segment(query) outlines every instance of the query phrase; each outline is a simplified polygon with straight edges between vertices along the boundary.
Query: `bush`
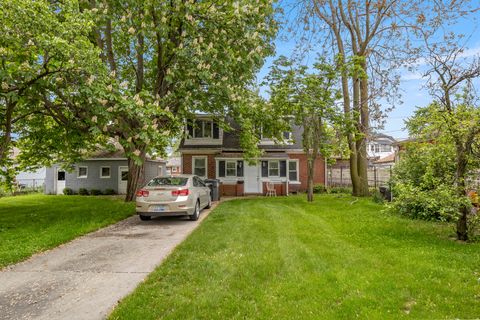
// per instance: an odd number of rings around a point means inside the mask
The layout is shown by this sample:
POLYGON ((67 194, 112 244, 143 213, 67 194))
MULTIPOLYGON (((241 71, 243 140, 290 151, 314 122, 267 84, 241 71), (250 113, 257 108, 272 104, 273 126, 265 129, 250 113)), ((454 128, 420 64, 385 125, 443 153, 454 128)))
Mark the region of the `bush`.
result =
POLYGON ((318 184, 314 185, 313 189, 313 193, 318 194, 322 194, 327 192, 327 191, 326 187, 322 184, 318 184))
POLYGON ((335 194, 350 194, 352 193, 352 189, 348 187, 332 187, 328 189, 328 193, 335 194))
POLYGON ((375 189, 376 190, 371 191, 372 199, 372 201, 379 204, 383 204, 385 201, 384 197, 379 190, 375 189))
POLYGON ((102 195, 102 194, 101 190, 95 189, 91 189, 90 191, 90 195, 96 196, 98 195, 102 195))
POLYGON ((73 195, 74 193, 74 191, 70 188, 64 188, 63 193, 65 195, 73 195))
POLYGON ((116 193, 114 189, 105 189, 104 193, 102 194, 107 195, 115 195, 116 193))
POLYGON ((78 192, 79 195, 89 195, 89 194, 88 190, 84 188, 80 188, 78 192))

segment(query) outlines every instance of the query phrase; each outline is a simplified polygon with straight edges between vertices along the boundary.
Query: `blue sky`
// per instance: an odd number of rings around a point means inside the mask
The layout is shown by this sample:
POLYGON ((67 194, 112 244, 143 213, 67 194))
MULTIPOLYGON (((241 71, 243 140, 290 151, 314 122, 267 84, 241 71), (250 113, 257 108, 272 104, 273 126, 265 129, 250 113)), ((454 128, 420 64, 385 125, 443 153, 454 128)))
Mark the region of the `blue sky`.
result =
MULTIPOLYGON (((400 86, 403 103, 397 106, 394 110, 389 113, 383 130, 379 131, 392 136, 398 139, 403 139, 408 137, 408 132, 404 130, 404 120, 411 116, 417 106, 426 106, 431 100, 427 91, 422 88, 425 83, 425 79, 422 79, 420 72, 409 72, 406 70, 398 70, 402 80, 400 86)), ((469 37, 465 44, 466 49, 465 56, 472 56, 480 54, 480 34, 477 23, 471 19, 464 20, 453 26, 448 27, 450 30, 468 35, 469 37)), ((290 56, 295 48, 296 40, 296 34, 290 34, 287 42, 279 35, 275 41, 276 49, 276 55, 267 59, 265 64, 258 74, 258 79, 261 80, 268 72, 271 65, 275 58, 281 55, 290 56)), ((480 16, 480 12, 477 12, 477 20, 480 16)), ((316 56, 315 51, 311 55, 316 56)), ((286 34, 281 32, 281 36, 286 34)))

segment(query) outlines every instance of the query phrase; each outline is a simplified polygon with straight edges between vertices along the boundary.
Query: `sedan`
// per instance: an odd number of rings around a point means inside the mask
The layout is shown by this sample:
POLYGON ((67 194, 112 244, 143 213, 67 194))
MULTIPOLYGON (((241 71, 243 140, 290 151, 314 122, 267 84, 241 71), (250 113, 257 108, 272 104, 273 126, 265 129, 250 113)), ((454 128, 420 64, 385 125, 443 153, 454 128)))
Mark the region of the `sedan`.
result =
POLYGON ((149 220, 154 216, 183 216, 187 215, 191 220, 198 220, 200 213, 202 209, 211 207, 211 203, 210 188, 206 185, 202 179, 194 175, 180 175, 176 176, 163 176, 154 178, 143 188, 138 191, 136 195, 136 211, 141 220, 149 220))

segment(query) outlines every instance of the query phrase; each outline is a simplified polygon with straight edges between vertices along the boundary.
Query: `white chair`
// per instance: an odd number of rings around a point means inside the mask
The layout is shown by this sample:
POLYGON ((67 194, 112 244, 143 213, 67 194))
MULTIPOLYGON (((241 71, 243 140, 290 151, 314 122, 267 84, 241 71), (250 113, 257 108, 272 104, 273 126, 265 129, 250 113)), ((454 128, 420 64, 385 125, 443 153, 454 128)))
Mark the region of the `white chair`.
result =
POLYGON ((267 191, 266 196, 275 196, 276 198, 277 194, 276 196, 276 191, 275 186, 273 182, 267 182, 266 185, 267 191))

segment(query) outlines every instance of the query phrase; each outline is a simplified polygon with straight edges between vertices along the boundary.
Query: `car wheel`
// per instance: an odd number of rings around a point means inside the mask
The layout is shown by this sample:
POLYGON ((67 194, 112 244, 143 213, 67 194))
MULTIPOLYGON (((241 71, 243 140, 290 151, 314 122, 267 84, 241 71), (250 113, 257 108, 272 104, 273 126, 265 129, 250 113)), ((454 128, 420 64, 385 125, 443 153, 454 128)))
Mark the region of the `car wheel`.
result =
POLYGON ((145 221, 151 220, 151 216, 139 215, 140 219, 140 220, 145 221))
POLYGON ((194 209, 194 213, 191 215, 189 217, 190 220, 194 221, 198 220, 200 213, 200 208, 199 201, 197 201, 194 209))
POLYGON ((204 208, 209 209, 210 209, 212 204, 211 198, 209 195, 208 203, 206 207, 204 208))

